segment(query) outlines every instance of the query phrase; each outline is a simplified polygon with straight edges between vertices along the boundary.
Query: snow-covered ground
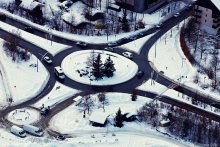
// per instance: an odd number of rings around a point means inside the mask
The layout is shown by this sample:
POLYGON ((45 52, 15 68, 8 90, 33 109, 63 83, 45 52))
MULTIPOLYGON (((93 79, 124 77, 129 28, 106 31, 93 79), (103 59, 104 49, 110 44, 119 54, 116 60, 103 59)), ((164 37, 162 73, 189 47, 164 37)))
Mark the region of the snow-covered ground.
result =
POLYGON ((21 109, 16 109, 12 111, 9 113, 8 114, 6 117, 8 120, 9 121, 15 124, 20 125, 30 124, 35 122, 39 120, 40 116, 39 112, 33 109, 27 108, 23 108, 21 109))
POLYGON ((70 47, 71 46, 69 46, 51 41, 50 40, 50 35, 48 35, 48 39, 45 39, 32 34, 22 30, 18 29, 15 27, 5 23, 1 21, 0 22, 0 27, 1 29, 13 34, 18 35, 23 39, 43 49, 47 51, 53 55, 54 55, 70 47))
POLYGON ((79 92, 81 91, 77 90, 76 90, 66 86, 58 82, 56 82, 53 88, 50 92, 49 94, 48 94, 36 103, 33 106, 37 108, 43 107, 41 106, 44 105, 44 107, 48 107, 49 106, 50 108, 54 107, 61 102, 65 100, 79 92))
POLYGON ((103 77, 103 79, 99 80, 93 80, 91 81, 89 77, 90 76, 89 69, 86 68, 86 63, 88 59, 93 51, 94 50, 87 50, 85 51, 78 51, 71 54, 64 58, 61 65, 64 72, 68 77, 80 83, 82 83, 90 85, 113 85, 125 82, 134 77, 138 70, 138 66, 132 61, 122 56, 112 52, 95 50, 94 51, 95 54, 100 53, 101 57, 102 63, 104 63, 109 54, 115 66, 116 71, 114 73, 113 77, 107 78, 108 77, 103 77), (83 70, 81 69, 88 71, 87 75, 83 76, 80 77, 80 74, 76 71, 79 70, 83 70))
POLYGON ((3 45, 4 40, 0 39, 0 49, 1 47, 0 53, 0 57, 1 55, 0 61, 3 67, 4 71, 4 75, 8 85, 10 94, 13 100, 13 101, 12 105, 23 102, 35 96, 42 91, 46 84, 49 78, 49 75, 46 69, 41 62, 38 62, 38 73, 36 67, 30 66, 32 63, 32 65, 36 64, 37 60, 37 58, 33 55, 31 55, 30 60, 26 61, 27 62, 21 61, 17 62, 13 62, 11 58, 7 56, 4 50, 3 45))
MULTIPOLYGON (((162 71, 164 72, 164 75, 173 80, 179 83, 181 83, 192 88, 199 91, 199 92, 213 97, 217 99, 220 99, 219 95, 218 93, 214 93, 211 89, 203 89, 193 82, 194 78, 197 73, 197 68, 192 66, 191 64, 186 58, 181 49, 179 40, 180 34, 179 29, 180 31, 180 28, 183 24, 183 22, 178 25, 174 27, 168 32, 161 37, 152 47, 149 52, 148 57, 149 60, 153 66, 153 67, 157 72, 162 71)), ((200 74, 199 75, 200 79, 204 79, 206 83, 210 82, 206 77, 206 82, 205 79, 206 75, 200 74)))
POLYGON ((120 46, 119 47, 129 50, 133 52, 135 52, 139 54, 142 48, 142 47, 146 41, 152 37, 155 33, 151 34, 136 40, 130 42, 122 45, 120 46))

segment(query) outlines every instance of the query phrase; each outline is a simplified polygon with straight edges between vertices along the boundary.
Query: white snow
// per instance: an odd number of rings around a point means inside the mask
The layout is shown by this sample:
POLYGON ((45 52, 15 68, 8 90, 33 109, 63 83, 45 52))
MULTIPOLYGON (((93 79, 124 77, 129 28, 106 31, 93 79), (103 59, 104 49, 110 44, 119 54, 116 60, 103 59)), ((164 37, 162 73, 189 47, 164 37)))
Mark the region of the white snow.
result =
POLYGON ((65 100, 73 96, 77 93, 81 91, 77 90, 76 90, 66 86, 58 82, 56 82, 53 88, 50 92, 50 93, 45 96, 36 103, 33 106, 37 108, 43 107, 41 106, 44 105, 44 107, 48 107, 49 106, 51 108, 55 107, 56 105, 65 100))
POLYGON ((30 124, 36 122, 38 119, 39 121, 40 116, 39 112, 36 110, 28 108, 24 108, 22 109, 16 109, 12 111, 9 113, 8 114, 6 117, 9 121, 15 124, 20 125, 30 124))
POLYGON ((19 34, 20 37, 25 40, 43 49, 47 51, 53 55, 55 55, 60 52, 70 47, 70 46, 65 45, 58 43, 52 41, 51 43, 50 39, 50 35, 47 35, 48 39, 45 39, 32 34, 22 30, 18 29, 15 27, 5 23, 1 21, 0 22, 0 28, 6 31, 14 34, 17 35, 19 34))
POLYGON ((133 52, 135 52, 139 54, 142 48, 142 47, 146 41, 152 37, 155 33, 148 35, 144 37, 138 39, 122 45, 120 46, 118 46, 124 48, 133 52))
POLYGON ((0 49, 1 47, 0 53, 0 57, 1 55, 0 61, 3 67, 4 71, 4 75, 8 85, 10 94, 13 100, 13 101, 12 105, 20 103, 25 101, 35 96, 42 91, 42 90, 45 86, 49 78, 49 75, 46 69, 41 62, 38 62, 38 73, 36 67, 32 67, 29 65, 34 64, 36 64, 37 60, 37 58, 33 55, 31 55, 30 60, 26 61, 27 62, 21 61, 17 63, 12 61, 11 57, 8 57, 4 51, 3 44, 3 40, 0 39, 0 49))
POLYGON ((80 74, 75 70, 79 70, 83 69, 89 71, 89 69, 86 69, 86 63, 88 58, 93 51, 93 50, 86 50, 84 51, 78 51, 71 54, 66 57, 62 62, 61 66, 64 72, 68 77, 77 82, 86 84, 90 85, 113 85, 125 82, 134 77, 137 72, 138 68, 138 66, 132 61, 118 54, 106 51, 102 51, 94 50, 94 54, 95 53, 100 53, 101 57, 102 63, 104 63, 106 58, 110 55, 112 60, 115 65, 116 72, 115 70, 113 77, 107 78, 108 77, 103 77, 103 79, 99 80, 93 80, 91 81, 89 77, 89 73, 86 76, 84 76, 80 77, 80 74))
POLYGON ((89 121, 96 122, 97 123, 104 124, 108 116, 108 114, 101 112, 99 112, 95 111, 94 113, 93 111, 89 118, 89 121))
MULTIPOLYGON (((203 89, 193 82, 195 74, 197 73, 197 69, 191 65, 191 64, 186 58, 181 49, 179 39, 179 29, 183 24, 183 22, 173 27, 173 28, 159 39, 152 47, 149 52, 148 57, 149 61, 152 66, 157 72, 162 71, 163 71, 165 76, 170 79, 187 86, 192 89, 197 90, 201 93, 204 94, 211 96, 217 99, 220 99, 218 93, 214 93, 209 89, 203 89)), ((201 79, 204 79, 205 75, 200 75, 201 79)))
POLYGON ((211 0, 212 2, 219 10, 220 12, 220 1, 218 0, 211 0))

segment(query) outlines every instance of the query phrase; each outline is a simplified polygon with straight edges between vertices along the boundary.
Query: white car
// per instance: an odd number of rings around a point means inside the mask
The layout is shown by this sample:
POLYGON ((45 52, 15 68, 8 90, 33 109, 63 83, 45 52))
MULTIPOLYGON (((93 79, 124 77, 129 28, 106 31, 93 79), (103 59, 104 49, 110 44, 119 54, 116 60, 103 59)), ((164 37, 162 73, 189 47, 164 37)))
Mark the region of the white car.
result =
POLYGON ((77 42, 76 43, 77 46, 86 47, 88 45, 84 42, 79 41, 77 42))
POLYGON ((174 14, 174 17, 178 17, 180 15, 179 11, 178 13, 174 14))
POLYGON ((161 28, 162 24, 163 23, 160 23, 155 26, 157 28, 161 28))
POLYGON ((108 44, 109 47, 117 46, 118 45, 117 42, 111 42, 109 43, 108 44))
POLYGON ((61 67, 59 66, 55 67, 54 68, 54 72, 57 77, 62 80, 66 78, 65 77, 64 72, 63 72, 61 67))
POLYGON ((133 54, 130 52, 123 52, 122 55, 130 59, 134 58, 133 57, 133 54))
POLYGON ((52 64, 52 60, 47 56, 46 56, 43 58, 44 60, 47 64, 52 64))
POLYGON ((106 47, 103 49, 109 51, 113 52, 114 50, 114 48, 110 47, 106 47))

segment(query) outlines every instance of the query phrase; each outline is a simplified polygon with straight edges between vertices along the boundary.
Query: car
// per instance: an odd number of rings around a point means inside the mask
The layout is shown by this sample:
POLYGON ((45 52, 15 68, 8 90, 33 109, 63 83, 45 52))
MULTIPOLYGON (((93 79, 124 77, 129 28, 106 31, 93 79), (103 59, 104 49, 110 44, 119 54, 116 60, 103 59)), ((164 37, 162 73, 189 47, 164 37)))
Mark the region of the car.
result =
POLYGON ((129 39, 126 37, 123 38, 118 41, 118 44, 121 44, 129 42, 129 39))
POLYGON ((31 27, 25 27, 24 29, 25 31, 30 33, 34 33, 34 29, 31 27))
POLYGON ((50 109, 48 108, 43 107, 42 109, 41 107, 40 114, 43 115, 47 115, 48 114, 50 109))
POLYGON ((104 50, 113 52, 114 50, 114 48, 110 47, 105 47, 104 50))
POLYGON ((157 28, 161 28, 163 24, 162 23, 160 23, 154 26, 157 28))
POLYGON ((136 75, 138 79, 139 78, 142 78, 144 76, 144 72, 140 70, 141 71, 138 71, 136 75))
POLYGON ((65 140, 67 138, 65 136, 60 134, 61 135, 59 135, 55 138, 58 140, 65 140))
POLYGON ((50 65, 52 64, 52 60, 47 56, 46 56, 43 58, 44 62, 45 62, 50 65))
POLYGON ((76 44, 77 46, 86 47, 87 45, 85 42, 80 41, 76 42, 76 44))
POLYGON ((110 47, 113 47, 118 45, 117 42, 112 42, 108 43, 109 48, 110 47))
POLYGON ((61 80, 64 80, 65 78, 64 72, 63 71, 61 67, 60 66, 56 66, 55 68, 54 66, 54 72, 57 77, 61 80))
POLYGON ((130 52, 123 52, 122 55, 130 59, 134 58, 133 57, 133 54, 130 52))
POLYGON ((174 13, 174 17, 178 17, 180 14, 178 11, 175 15, 174 13))
POLYGON ((143 37, 144 35, 145 34, 141 32, 139 33, 138 34, 139 37, 143 37))
POLYGON ((131 42, 132 41, 136 39, 138 37, 134 36, 132 36, 128 38, 131 42))

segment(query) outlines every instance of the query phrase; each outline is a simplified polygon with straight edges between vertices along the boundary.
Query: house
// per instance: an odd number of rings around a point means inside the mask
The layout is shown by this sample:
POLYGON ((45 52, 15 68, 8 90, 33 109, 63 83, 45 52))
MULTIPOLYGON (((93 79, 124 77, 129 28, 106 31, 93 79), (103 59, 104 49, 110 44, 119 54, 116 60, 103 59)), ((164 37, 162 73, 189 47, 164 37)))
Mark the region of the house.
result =
POLYGON ((109 115, 103 112, 94 112, 90 115, 89 120, 91 125, 97 127, 104 127, 105 126, 107 122, 107 118, 109 115))
POLYGON ((33 17, 34 22, 37 22, 42 21, 43 15, 42 9, 44 6, 44 4, 34 0, 22 0, 22 1, 19 5, 20 8, 25 11, 31 16, 33 17))
POLYGON ((199 23, 200 27, 201 30, 213 35, 219 34, 220 32, 220 1, 218 0, 199 0, 195 3, 194 10, 194 15, 196 19, 196 22, 199 23))
POLYGON ((117 5, 121 6, 123 8, 131 10, 136 12, 140 12, 140 13, 145 11, 146 12, 151 13, 153 12, 167 2, 169 0, 115 0, 117 5))

